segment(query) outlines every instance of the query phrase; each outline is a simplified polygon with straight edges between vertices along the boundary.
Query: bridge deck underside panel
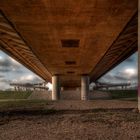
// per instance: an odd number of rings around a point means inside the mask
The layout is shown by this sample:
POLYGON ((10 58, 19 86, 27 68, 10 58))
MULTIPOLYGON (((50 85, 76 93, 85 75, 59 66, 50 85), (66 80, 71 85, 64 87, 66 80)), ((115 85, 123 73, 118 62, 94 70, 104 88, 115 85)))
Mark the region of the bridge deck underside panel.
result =
POLYGON ((89 73, 91 81, 95 81, 105 73, 137 50, 137 0, 129 1, 131 0, 121 0, 117 1, 113 0, 73 0, 57 0, 53 1, 49 0, 32 1, 26 0, 0 0, 0 7, 1 11, 0 18, 0 45, 2 50, 9 54, 37 74, 47 81, 51 81, 51 76, 58 73, 61 77, 61 82, 62 86, 80 86, 80 75, 89 73))

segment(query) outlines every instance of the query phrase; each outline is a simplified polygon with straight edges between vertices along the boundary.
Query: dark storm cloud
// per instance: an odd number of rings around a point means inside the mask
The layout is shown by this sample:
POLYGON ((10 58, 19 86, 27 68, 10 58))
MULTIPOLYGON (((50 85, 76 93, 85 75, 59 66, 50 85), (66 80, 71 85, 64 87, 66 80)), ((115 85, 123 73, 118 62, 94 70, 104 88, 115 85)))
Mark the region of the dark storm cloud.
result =
POLYGON ((38 83, 44 81, 41 79, 33 73, 27 69, 22 65, 4 53, 0 51, 0 89, 4 89, 11 88, 9 85, 9 83, 15 82, 20 83, 28 83, 26 82, 34 83, 38 83))
POLYGON ((0 60, 0 66, 3 67, 11 67, 12 66, 16 68, 20 68, 22 66, 20 64, 16 63, 13 62, 15 61, 11 61, 13 60, 9 57, 1 59, 0 60))
POLYGON ((12 70, 8 68, 3 68, 5 67, 1 68, 0 69, 1 74, 2 73, 6 73, 12 70))
POLYGON ((11 63, 9 59, 5 58, 4 58, 0 60, 0 66, 3 67, 7 67, 11 66, 11 63))
POLYGON ((128 58, 122 63, 120 64, 116 67, 110 71, 105 75, 99 79, 99 81, 115 83, 119 82, 117 83, 132 81, 136 81, 137 83, 138 79, 138 71, 137 73, 138 65, 138 60, 137 62, 138 57, 138 53, 136 51, 136 53, 132 55, 128 58))
POLYGON ((5 77, 2 75, 0 75, 0 79, 3 78, 5 77))
POLYGON ((108 75, 106 75, 100 79, 98 80, 101 82, 112 83, 123 82, 129 80, 125 78, 117 75, 106 74, 108 75))
POLYGON ((126 63, 130 63, 130 64, 134 62, 135 63, 137 63, 138 56, 138 52, 137 52, 133 54, 125 60, 126 63))
POLYGON ((4 79, 0 79, 0 82, 3 83, 10 83, 12 81, 10 80, 4 79))
POLYGON ((126 62, 134 62, 135 61, 133 57, 129 57, 131 58, 126 59, 126 62))
POLYGON ((106 82, 115 83, 120 82, 118 83, 123 82, 128 82, 129 80, 133 81, 137 81, 138 75, 137 77, 137 73, 133 74, 134 75, 129 75, 126 73, 124 72, 126 71, 119 71, 119 72, 112 74, 113 73, 109 73, 104 76, 100 79, 98 80, 101 82, 106 82))
POLYGON ((21 73, 24 72, 20 69, 16 69, 13 67, 7 67, 9 68, 5 67, 0 67, 0 73, 4 73, 11 72, 11 71, 17 73, 21 73))
POLYGON ((12 71, 18 73, 22 73, 23 70, 22 69, 21 65, 15 61, 16 62, 12 61, 13 60, 9 57, 5 58, 0 59, 0 72, 2 73, 11 72, 12 71))

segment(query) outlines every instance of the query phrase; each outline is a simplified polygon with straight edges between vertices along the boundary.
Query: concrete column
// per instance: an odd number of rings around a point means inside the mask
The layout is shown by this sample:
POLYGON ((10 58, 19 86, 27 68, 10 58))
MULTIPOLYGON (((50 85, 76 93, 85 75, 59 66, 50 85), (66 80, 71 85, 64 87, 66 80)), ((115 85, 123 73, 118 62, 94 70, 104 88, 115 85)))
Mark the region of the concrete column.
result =
POLYGON ((81 100, 88 100, 89 88, 89 76, 87 75, 82 75, 81 78, 81 100))
POLYGON ((58 75, 54 75, 53 77, 52 75, 52 100, 58 100, 60 97, 60 89, 59 76, 58 75))
MULTIPOLYGON (((140 111, 140 39, 138 38, 138 107, 139 113, 140 111)), ((140 18, 138 18, 138 36, 139 38, 140 34, 140 18)), ((140 16, 140 0, 138 2, 138 17, 140 16)))

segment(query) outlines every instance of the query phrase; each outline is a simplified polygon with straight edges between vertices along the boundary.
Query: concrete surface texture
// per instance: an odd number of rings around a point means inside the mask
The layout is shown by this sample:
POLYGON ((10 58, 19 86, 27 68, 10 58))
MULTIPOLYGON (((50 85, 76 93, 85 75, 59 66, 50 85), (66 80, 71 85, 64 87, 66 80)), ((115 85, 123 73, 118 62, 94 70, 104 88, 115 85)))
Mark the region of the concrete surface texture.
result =
MULTIPOLYGON (((65 91, 61 91, 60 96, 60 100, 81 100, 81 93, 79 89, 79 91, 73 90, 67 90, 65 91)), ((27 98, 30 99, 41 99, 48 100, 52 100, 52 92, 50 91, 35 91, 27 98)), ((94 92, 89 92, 88 98, 89 100, 96 99, 111 99, 111 97, 110 93, 98 91, 92 91, 94 92)))
POLYGON ((94 81, 100 77, 103 74, 129 56, 137 50, 137 6, 138 1, 136 0, 86 0, 57 0, 53 1, 45 0, 34 1, 24 0, 0 0, 0 35, 1 40, 0 43, 1 49, 19 61, 33 71, 39 75, 45 80, 51 82, 52 75, 59 74, 60 75, 61 84, 63 87, 72 86, 80 86, 80 79, 82 74, 89 74, 90 80, 94 81))
POLYGON ((54 101, 54 102, 52 101, 48 102, 48 104, 46 108, 49 109, 54 109, 59 111, 62 110, 67 110, 65 111, 70 110, 92 110, 109 109, 107 110, 112 109, 123 109, 125 110, 130 109, 134 109, 138 110, 136 109, 137 107, 137 102, 129 101, 125 101, 115 100, 111 101, 113 100, 90 100, 86 101, 74 100, 63 100, 59 101, 54 101))
POLYGON ((39 140, 113 140, 140 140, 140 115, 133 109, 137 108, 137 102, 131 101, 107 100, 82 101, 68 101, 64 100, 62 101, 51 101, 45 104, 39 103, 41 104, 40 109, 34 104, 31 108, 29 104, 29 106, 21 110, 18 108, 16 111, 15 108, 9 110, 8 113, 0 113, 0 140, 32 140, 30 139, 39 140), (47 113, 47 109, 55 109, 55 112, 47 113))

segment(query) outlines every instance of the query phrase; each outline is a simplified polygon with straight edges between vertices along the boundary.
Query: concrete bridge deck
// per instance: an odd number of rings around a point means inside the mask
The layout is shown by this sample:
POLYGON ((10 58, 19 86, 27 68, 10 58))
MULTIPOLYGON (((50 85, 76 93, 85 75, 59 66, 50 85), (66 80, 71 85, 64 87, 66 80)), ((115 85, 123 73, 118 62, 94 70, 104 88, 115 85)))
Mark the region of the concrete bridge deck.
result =
POLYGON ((101 1, 99 0, 90 0, 86 1, 82 0, 60 0, 51 1, 47 0, 34 1, 24 0, 0 0, 0 48, 20 62, 47 81, 51 81, 53 75, 60 75, 61 86, 66 87, 73 87, 80 86, 81 75, 88 75, 90 79, 90 82, 96 80, 108 71, 121 62, 137 50, 137 15, 138 7, 137 9, 138 1, 136 0, 131 1, 129 0, 123 0, 119 1, 111 0, 112 1, 106 0, 101 1))
POLYGON ((0 48, 14 58, 48 82, 52 82, 53 86, 52 96, 52 100, 58 100, 60 96, 60 87, 67 88, 81 87, 81 100, 88 100, 89 84, 90 82, 95 81, 108 71, 127 58, 138 49, 138 0, 65 0, 40 0, 36 1, 22 0, 0 0, 0 48))

